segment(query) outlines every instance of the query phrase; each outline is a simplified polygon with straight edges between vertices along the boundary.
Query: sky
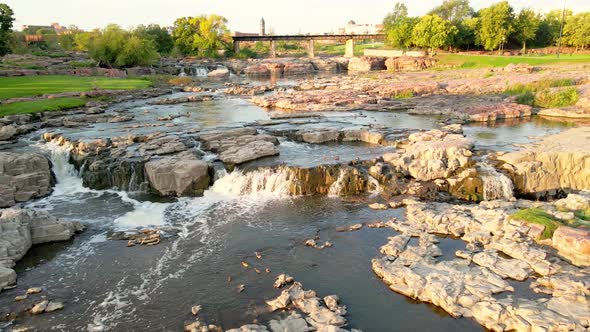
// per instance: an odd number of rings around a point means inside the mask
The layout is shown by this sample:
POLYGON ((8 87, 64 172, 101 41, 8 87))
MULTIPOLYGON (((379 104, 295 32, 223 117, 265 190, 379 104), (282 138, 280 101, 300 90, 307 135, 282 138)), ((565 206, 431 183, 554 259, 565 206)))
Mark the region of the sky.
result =
MULTIPOLYGON (((171 26, 177 17, 215 13, 227 17, 230 30, 244 32, 257 32, 261 16, 265 18, 267 30, 271 29, 277 34, 314 33, 333 32, 351 20, 361 23, 380 23, 385 15, 390 11, 398 0, 219 0, 41 0, 2 0, 14 10, 16 19, 15 28, 19 30, 22 25, 47 25, 54 22, 67 26, 72 24, 86 30, 115 23, 127 28, 140 24, 156 23, 165 26, 171 26)), ((517 10, 529 7, 543 12, 561 8, 564 3, 560 0, 511 0, 511 5, 517 10)), ((410 15, 419 16, 441 3, 443 0, 423 0, 419 1, 406 1, 410 15)), ((590 0, 567 0, 567 7, 575 11, 590 11, 590 0)), ((486 0, 471 0, 471 4, 476 10, 490 5, 494 1, 486 0)))

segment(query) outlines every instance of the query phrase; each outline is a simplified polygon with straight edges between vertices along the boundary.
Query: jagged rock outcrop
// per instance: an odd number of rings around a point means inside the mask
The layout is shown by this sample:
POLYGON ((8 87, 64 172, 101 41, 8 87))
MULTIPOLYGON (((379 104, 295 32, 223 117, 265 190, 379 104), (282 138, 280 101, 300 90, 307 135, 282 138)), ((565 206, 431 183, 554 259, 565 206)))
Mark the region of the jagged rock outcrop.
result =
POLYGON ((5 287, 15 283, 16 279, 16 274, 11 269, 15 262, 21 259, 26 253, 32 245, 37 244, 60 241, 66 241, 72 238, 74 234, 83 230, 83 225, 77 222, 66 221, 54 217, 50 214, 42 210, 24 209, 6 209, 0 211, 0 290, 5 287))
MULTIPOLYGON (((505 202, 499 201, 485 202, 475 206, 453 205, 442 203, 421 203, 411 200, 404 200, 407 207, 407 221, 391 220, 385 224, 402 234, 390 238, 388 243, 381 248, 382 257, 373 260, 373 270, 392 290, 412 298, 439 306, 454 317, 470 317, 492 331, 583 330, 589 326, 590 316, 588 297, 590 293, 590 271, 567 264, 533 242, 530 234, 532 226, 509 218, 510 211, 531 207, 534 203, 527 201, 505 202), (518 293, 502 297, 491 296, 495 294, 515 291, 504 278, 523 280, 531 277, 534 271, 542 276, 531 284, 531 289, 539 293, 550 294, 549 298, 529 299, 518 293), (442 253, 437 244, 440 240, 431 234, 452 234, 467 242, 466 251, 460 250, 455 254, 462 259, 437 259, 442 253), (419 241, 409 242, 410 237, 417 237, 419 241)), ((545 203, 544 208, 556 207, 545 203)))
POLYGON ((580 127, 566 130, 558 134, 546 137, 538 142, 525 146, 522 150, 506 153, 497 153, 496 158, 502 162, 501 168, 505 169, 514 183, 516 192, 522 195, 533 195, 537 197, 554 196, 562 192, 568 192, 572 190, 579 190, 590 189, 590 127, 580 127))
POLYGON ((204 133, 199 135, 198 139, 203 142, 202 148, 219 154, 219 159, 230 166, 237 165, 250 161, 265 157, 279 155, 279 150, 277 146, 279 142, 277 138, 273 136, 261 134, 254 128, 240 128, 234 129, 204 133))
POLYGON ((0 207, 9 207, 14 205, 18 202, 25 202, 31 199, 43 197, 49 194, 52 190, 53 180, 50 163, 48 159, 43 155, 32 153, 22 153, 0 152, 0 207))
POLYGON ((399 171, 411 176, 417 180, 424 181, 429 181, 439 179, 445 179, 466 168, 472 165, 471 158, 472 154, 471 150, 473 143, 462 135, 456 134, 452 134, 438 130, 433 130, 425 132, 415 133, 409 136, 409 141, 400 152, 389 153, 384 156, 384 160, 394 166, 399 171))

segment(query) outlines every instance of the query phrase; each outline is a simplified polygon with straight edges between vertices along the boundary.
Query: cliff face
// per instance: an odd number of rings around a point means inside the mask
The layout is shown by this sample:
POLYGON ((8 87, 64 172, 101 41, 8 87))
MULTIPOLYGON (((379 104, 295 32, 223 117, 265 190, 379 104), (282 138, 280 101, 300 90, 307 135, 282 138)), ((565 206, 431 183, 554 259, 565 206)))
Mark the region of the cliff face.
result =
POLYGON ((562 192, 567 192, 574 190, 590 189, 590 127, 581 127, 567 130, 559 134, 549 136, 538 142, 527 146, 523 150, 507 153, 497 154, 496 158, 503 163, 502 168, 506 170, 512 179, 517 193, 522 195, 553 196, 562 192))

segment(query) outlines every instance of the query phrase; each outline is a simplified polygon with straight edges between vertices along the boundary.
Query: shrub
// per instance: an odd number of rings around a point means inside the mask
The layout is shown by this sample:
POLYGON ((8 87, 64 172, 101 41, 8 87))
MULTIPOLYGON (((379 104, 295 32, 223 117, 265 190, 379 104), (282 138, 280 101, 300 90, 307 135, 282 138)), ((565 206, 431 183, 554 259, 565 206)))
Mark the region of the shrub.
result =
POLYGON ((413 90, 409 89, 408 90, 404 90, 395 92, 393 96, 394 99, 408 99, 414 97, 414 95, 413 90))
POLYGON ((536 94, 535 99, 535 105, 541 107, 545 108, 562 107, 569 106, 575 104, 579 100, 579 95, 576 88, 572 87, 563 90, 555 91, 545 90, 540 92, 536 94))
POLYGON ((516 102, 519 104, 527 105, 532 106, 535 104, 535 95, 534 93, 530 91, 526 91, 525 93, 521 94, 516 97, 516 102))

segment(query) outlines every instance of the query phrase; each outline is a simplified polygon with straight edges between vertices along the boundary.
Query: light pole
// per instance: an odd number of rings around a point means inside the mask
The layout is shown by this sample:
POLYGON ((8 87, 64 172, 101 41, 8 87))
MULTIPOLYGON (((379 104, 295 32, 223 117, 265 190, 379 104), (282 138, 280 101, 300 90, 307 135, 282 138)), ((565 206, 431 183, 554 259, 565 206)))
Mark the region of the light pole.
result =
POLYGON ((563 30, 565 18, 566 2, 566 0, 564 0, 564 5, 562 14, 562 18, 561 22, 559 38, 558 45, 557 53, 556 53, 558 60, 560 56, 560 51, 562 40, 563 30))

